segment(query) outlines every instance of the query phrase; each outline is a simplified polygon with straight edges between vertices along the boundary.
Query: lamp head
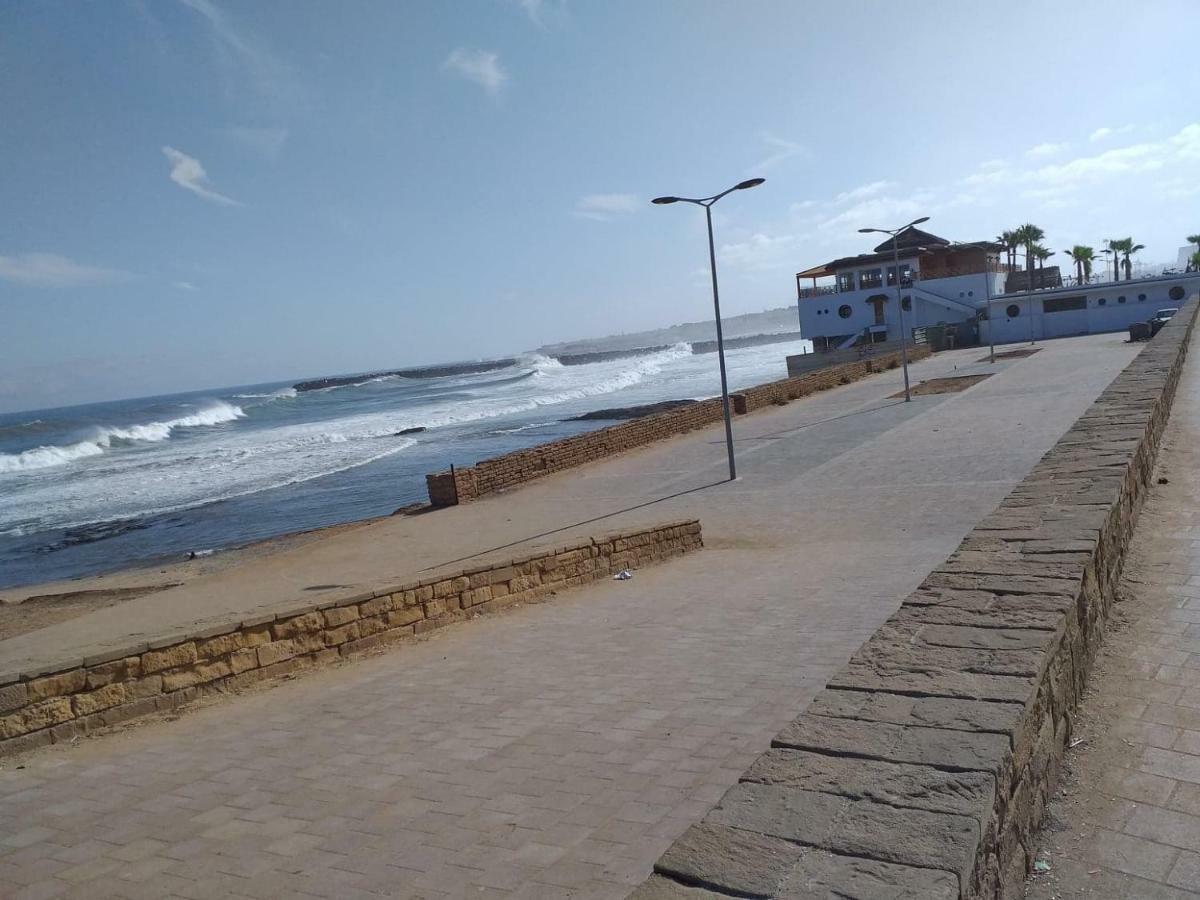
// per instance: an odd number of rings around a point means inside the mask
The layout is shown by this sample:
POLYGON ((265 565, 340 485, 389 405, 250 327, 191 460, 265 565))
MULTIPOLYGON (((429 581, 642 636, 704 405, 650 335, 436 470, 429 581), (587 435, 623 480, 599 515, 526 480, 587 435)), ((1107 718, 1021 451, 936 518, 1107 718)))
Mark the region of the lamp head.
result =
POLYGON ((765 182, 765 178, 760 178, 751 179, 741 182, 735 186, 735 190, 742 190, 752 188, 760 185, 765 182))
POLYGON ((928 221, 930 217, 927 216, 916 219, 909 223, 909 227, 917 225, 924 223, 928 221))
POLYGON ((869 228, 858 228, 859 233, 885 233, 881 229, 869 228))
POLYGON ((651 203, 661 205, 674 203, 679 201, 679 197, 669 196, 654 198, 651 203))

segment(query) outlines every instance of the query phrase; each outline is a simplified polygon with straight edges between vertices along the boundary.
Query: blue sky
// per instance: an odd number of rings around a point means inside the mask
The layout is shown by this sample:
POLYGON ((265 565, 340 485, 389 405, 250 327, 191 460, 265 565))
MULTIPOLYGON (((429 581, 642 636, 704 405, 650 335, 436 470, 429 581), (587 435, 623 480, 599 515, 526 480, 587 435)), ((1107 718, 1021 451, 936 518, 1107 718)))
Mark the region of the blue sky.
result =
POLYGON ((1149 0, 1135 9, 1113 2, 1010 2, 985 17, 975 3, 477 0, 331 3, 312 0, 132 0, 98 3, 47 0, 0 7, 0 209, 0 411, 510 353, 548 342, 706 318, 710 310, 702 213, 693 207, 651 207, 648 199, 664 193, 702 195, 759 174, 766 185, 725 199, 716 209, 723 307, 732 314, 794 303, 794 271, 871 244, 855 231, 930 214, 928 229, 954 239, 981 239, 1028 220, 1044 227, 1052 250, 1129 234, 1146 245, 1145 262, 1173 262, 1185 236, 1200 230, 1200 104, 1192 71, 1200 8, 1193 0, 1149 0))

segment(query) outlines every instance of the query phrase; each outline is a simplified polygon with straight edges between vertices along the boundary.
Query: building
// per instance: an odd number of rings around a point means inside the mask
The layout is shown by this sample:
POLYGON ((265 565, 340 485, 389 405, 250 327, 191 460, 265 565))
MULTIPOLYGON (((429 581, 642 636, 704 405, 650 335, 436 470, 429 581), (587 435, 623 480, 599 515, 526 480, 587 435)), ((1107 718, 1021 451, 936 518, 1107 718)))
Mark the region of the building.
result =
POLYGON ((1004 246, 993 241, 954 242, 910 226, 865 254, 837 259, 796 274, 800 329, 818 351, 900 339, 900 317, 896 302, 898 279, 906 330, 937 325, 955 325, 961 342, 990 343, 989 327, 994 329, 996 343, 1124 330, 1132 323, 1150 319, 1158 308, 1177 306, 1200 287, 1200 273, 1170 274, 1117 282, 1094 279, 1082 286, 1053 266, 1028 271, 1011 269, 1003 260, 1004 246), (898 251, 899 271, 894 259, 898 251))

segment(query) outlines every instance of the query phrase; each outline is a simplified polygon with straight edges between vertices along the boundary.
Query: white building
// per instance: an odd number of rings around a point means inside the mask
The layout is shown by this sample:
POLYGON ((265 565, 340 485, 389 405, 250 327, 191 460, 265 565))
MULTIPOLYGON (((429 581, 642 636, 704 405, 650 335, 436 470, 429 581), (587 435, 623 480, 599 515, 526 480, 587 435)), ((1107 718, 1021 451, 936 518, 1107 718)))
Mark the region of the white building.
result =
POLYGON ((990 342, 989 327, 994 327, 996 343, 1124 330, 1132 323, 1150 319, 1158 309, 1177 305, 1200 288, 1200 273, 1174 274, 1116 282, 1095 280, 1082 286, 1063 279, 1055 266, 1032 272, 1033 291, 1027 291, 1031 273, 1010 270, 1002 259, 1003 245, 989 241, 957 243, 911 227, 898 234, 896 249, 891 238, 867 254, 834 260, 796 274, 801 332, 818 350, 900 338, 900 325, 896 299, 898 279, 906 329, 941 324, 956 324, 960 342, 990 342), (898 248, 899 273, 893 257, 898 248), (832 283, 818 284, 820 279, 832 279, 832 283))

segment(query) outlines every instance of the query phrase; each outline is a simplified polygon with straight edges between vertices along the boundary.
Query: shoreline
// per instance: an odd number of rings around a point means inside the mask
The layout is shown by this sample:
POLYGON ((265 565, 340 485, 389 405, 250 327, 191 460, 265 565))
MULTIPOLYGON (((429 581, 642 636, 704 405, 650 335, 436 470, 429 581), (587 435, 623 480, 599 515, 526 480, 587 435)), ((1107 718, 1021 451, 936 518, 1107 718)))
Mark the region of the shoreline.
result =
POLYGON ((210 554, 193 558, 161 557, 124 566, 105 573, 0 588, 0 641, 139 597, 149 595, 227 570, 248 561, 300 548, 310 543, 366 526, 390 517, 379 516, 286 533, 214 551, 210 554))

